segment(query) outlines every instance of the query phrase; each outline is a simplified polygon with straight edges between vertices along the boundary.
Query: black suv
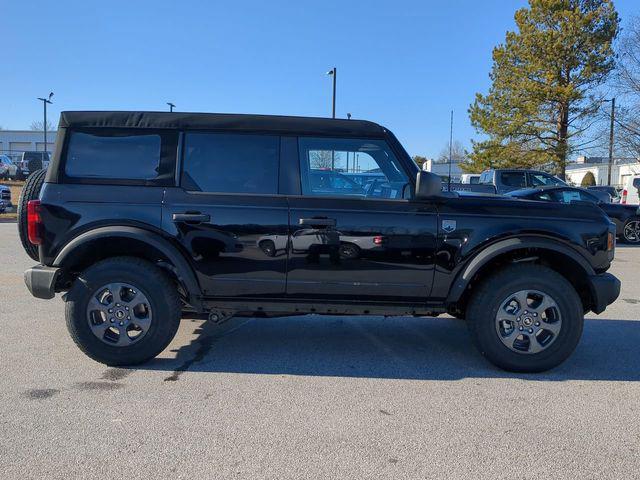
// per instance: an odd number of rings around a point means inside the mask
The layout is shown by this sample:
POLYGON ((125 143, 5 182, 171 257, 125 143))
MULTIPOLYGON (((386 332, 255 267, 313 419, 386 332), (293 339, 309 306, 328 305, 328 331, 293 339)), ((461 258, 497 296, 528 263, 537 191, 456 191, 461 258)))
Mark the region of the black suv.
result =
POLYGON ((136 364, 151 359, 166 347, 176 332, 181 317, 198 315, 219 321, 237 314, 262 316, 317 313, 335 315, 437 315, 445 312, 467 320, 479 350, 496 365, 513 371, 541 371, 557 365, 572 353, 581 335, 585 311, 601 312, 618 297, 620 282, 607 271, 614 256, 615 227, 598 207, 521 201, 492 195, 478 196, 442 191, 439 177, 419 170, 390 130, 368 121, 273 116, 131 112, 63 112, 51 168, 32 175, 24 189, 19 226, 26 250, 41 263, 25 272, 26 285, 35 297, 52 298, 56 292, 65 292, 67 326, 75 342, 90 357, 110 365, 136 364), (370 182, 354 182, 352 173, 376 173, 370 182))

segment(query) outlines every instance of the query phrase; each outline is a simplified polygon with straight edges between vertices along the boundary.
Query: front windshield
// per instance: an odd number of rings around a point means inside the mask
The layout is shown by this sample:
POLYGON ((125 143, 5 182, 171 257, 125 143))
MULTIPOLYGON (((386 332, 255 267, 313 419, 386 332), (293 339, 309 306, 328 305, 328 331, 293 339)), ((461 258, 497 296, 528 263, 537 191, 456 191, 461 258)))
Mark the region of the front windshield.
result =
POLYGON ((549 175, 544 173, 530 173, 531 185, 534 186, 543 186, 552 185, 556 186, 561 185, 566 185, 566 183, 554 176, 549 175))

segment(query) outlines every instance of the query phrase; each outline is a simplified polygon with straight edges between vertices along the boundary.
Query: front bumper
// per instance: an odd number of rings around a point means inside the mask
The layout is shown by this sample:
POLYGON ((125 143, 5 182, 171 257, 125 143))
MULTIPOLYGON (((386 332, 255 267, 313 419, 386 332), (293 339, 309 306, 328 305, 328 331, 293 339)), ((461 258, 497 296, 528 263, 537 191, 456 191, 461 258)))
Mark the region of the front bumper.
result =
POLYGON ((592 307, 592 311, 597 314, 598 314, 604 311, 608 305, 612 304, 618 297, 620 292, 621 282, 613 275, 609 273, 601 273, 603 274, 592 275, 588 277, 588 280, 592 296, 594 303, 592 307))
POLYGON ((25 284, 32 295, 37 298, 50 299, 55 296, 55 287, 57 279, 61 272, 60 268, 44 266, 45 265, 37 265, 25 271, 24 276, 25 284))

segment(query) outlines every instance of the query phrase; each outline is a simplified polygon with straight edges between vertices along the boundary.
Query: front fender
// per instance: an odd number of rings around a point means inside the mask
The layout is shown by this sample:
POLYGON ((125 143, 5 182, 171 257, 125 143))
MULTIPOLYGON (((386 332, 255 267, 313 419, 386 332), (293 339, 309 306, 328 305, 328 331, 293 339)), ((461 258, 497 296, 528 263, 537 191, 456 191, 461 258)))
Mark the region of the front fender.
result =
POLYGON ((469 260, 458 274, 452 285, 447 298, 447 303, 450 304, 457 302, 462 296, 473 277, 486 265, 495 258, 511 251, 520 250, 527 248, 533 248, 547 250, 566 256, 576 262, 584 271, 585 275, 595 275, 594 269, 586 259, 572 248, 558 241, 542 237, 526 236, 510 238, 499 241, 486 247, 469 260))

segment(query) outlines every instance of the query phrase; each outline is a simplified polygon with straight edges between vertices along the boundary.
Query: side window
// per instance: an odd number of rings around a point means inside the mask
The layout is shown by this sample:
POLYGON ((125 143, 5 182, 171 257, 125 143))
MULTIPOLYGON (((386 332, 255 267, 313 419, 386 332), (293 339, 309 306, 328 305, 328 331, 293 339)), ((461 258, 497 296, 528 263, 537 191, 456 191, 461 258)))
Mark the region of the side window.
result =
POLYGON ((544 192, 536 195, 535 198, 536 200, 545 201, 552 201, 552 198, 550 194, 546 192, 544 192))
POLYGON ((582 200, 581 196, 579 191, 569 190, 562 190, 554 192, 554 197, 555 195, 557 201, 564 203, 569 203, 572 201, 578 201, 582 200))
POLYGON ((501 184, 511 187, 517 187, 522 188, 526 187, 525 172, 501 172, 500 174, 501 184))
POLYGON ((598 203, 600 199, 596 196, 586 192, 579 192, 581 201, 586 201, 594 203, 598 203))
POLYGON ((554 176, 543 173, 531 173, 529 174, 531 185, 532 186, 559 185, 564 185, 564 182, 554 176))
POLYGON ((71 131, 66 153, 65 168, 65 176, 72 178, 97 179, 120 179, 145 181, 155 179, 160 176, 161 164, 162 138, 159 133, 131 132, 118 132, 105 130, 92 132, 71 131))
POLYGON ((185 137, 183 166, 181 183, 182 187, 190 191, 226 193, 266 194, 278 194, 279 136, 206 133, 187 133, 185 137))
POLYGON ((344 196, 392 199, 402 199, 403 190, 408 180, 397 159, 386 143, 381 140, 322 138, 299 137, 299 148, 302 194, 313 196, 344 196))

